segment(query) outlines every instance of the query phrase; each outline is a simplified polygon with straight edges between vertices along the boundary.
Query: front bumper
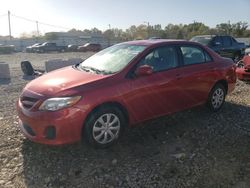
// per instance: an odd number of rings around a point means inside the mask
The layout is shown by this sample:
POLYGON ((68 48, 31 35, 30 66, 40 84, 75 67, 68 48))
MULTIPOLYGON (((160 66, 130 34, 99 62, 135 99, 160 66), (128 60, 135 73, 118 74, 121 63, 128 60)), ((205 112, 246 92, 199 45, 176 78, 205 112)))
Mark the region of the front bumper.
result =
POLYGON ((246 81, 250 81, 250 72, 248 72, 244 69, 246 68, 237 68, 236 71, 237 78, 240 80, 246 81))
POLYGON ((32 141, 44 144, 53 145, 59 145, 73 143, 81 140, 82 132, 82 127, 84 123, 86 116, 86 112, 80 109, 72 107, 53 112, 43 111, 30 111, 24 108, 19 100, 17 104, 17 108, 19 119, 20 127, 24 135, 32 141))

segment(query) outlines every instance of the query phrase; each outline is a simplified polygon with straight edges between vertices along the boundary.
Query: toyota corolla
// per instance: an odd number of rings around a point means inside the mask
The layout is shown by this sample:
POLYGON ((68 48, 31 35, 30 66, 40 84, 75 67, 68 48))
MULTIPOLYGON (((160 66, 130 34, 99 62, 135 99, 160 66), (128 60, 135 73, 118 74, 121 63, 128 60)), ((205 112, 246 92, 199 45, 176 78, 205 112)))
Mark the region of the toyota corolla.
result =
POLYGON ((170 114, 197 106, 206 104, 213 112, 220 110, 225 100, 226 95, 234 89, 236 80, 235 67, 231 59, 223 58, 208 48, 198 43, 178 40, 143 40, 121 43, 105 49, 83 61, 82 63, 57 70, 46 74, 28 83, 23 90, 17 103, 17 109, 19 116, 21 129, 26 136, 35 142, 52 145, 65 144, 80 141, 83 137, 89 143, 97 147, 107 147, 116 142, 126 128, 136 125, 140 122, 170 114))

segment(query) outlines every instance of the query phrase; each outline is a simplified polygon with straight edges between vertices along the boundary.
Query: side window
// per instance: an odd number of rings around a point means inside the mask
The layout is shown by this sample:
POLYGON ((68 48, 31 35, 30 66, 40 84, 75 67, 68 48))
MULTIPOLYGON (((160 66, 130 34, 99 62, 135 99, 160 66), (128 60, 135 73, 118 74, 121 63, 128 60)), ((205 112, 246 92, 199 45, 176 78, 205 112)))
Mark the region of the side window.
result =
POLYGON ((173 47, 159 47, 154 50, 147 55, 139 62, 139 66, 142 65, 148 65, 152 67, 154 72, 156 72, 169 69, 174 68, 178 66, 177 54, 175 48, 173 47))
POLYGON ((223 46, 227 47, 230 46, 231 46, 232 40, 231 42, 231 38, 227 36, 224 36, 222 37, 223 41, 223 46))
POLYGON ((183 59, 184 66, 185 65, 198 64, 207 62, 212 61, 211 57, 203 50, 197 47, 189 46, 183 46, 180 48, 182 53, 183 59))
POLYGON ((222 42, 221 37, 217 36, 215 37, 214 37, 213 41, 213 45, 218 46, 222 46, 222 42))

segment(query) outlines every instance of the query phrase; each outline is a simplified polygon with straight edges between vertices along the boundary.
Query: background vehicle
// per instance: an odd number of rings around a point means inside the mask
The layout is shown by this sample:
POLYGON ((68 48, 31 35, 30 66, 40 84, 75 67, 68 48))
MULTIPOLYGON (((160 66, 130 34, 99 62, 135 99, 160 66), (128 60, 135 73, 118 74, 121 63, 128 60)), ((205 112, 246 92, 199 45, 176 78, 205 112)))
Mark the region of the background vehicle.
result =
POLYGON ((77 52, 78 51, 78 47, 80 46, 77 45, 71 44, 67 46, 67 51, 70 52, 77 52))
POLYGON ((48 73, 28 83, 21 94, 17 105, 17 109, 21 123, 21 129, 27 137, 34 141, 46 144, 58 145, 78 141, 83 137, 91 144, 97 147, 107 147, 116 142, 127 126, 131 126, 147 120, 205 104, 213 111, 219 111, 224 103, 226 95, 234 89, 236 80, 235 65, 232 60, 220 56, 208 48, 197 43, 187 41, 155 40, 142 40, 123 43, 104 49, 79 64, 48 73))
POLYGON ((4 45, 0 44, 0 54, 9 54, 15 52, 15 46, 13 45, 4 45))
POLYGON ((26 52, 29 53, 35 52, 34 49, 36 47, 42 45, 42 43, 36 43, 30 46, 26 47, 26 52))
POLYGON ((244 43, 237 42, 233 37, 229 36, 210 35, 200 35, 202 36, 197 36, 193 37, 190 41, 198 42, 209 47, 222 56, 225 57, 233 59, 235 62, 239 61, 243 56, 244 55, 244 51, 246 47, 244 43))
POLYGON ((33 47, 33 50, 36 52, 43 53, 56 51, 57 52, 64 52, 66 50, 66 46, 57 46, 56 43, 46 42, 41 45, 33 47))
POLYGON ((238 62, 237 65, 236 73, 239 80, 248 81, 250 81, 250 54, 246 54, 241 61, 238 62))
POLYGON ((78 49, 79 52, 83 52, 90 51, 97 52, 101 50, 101 45, 99 44, 92 43, 88 43, 82 46, 79 46, 78 49))

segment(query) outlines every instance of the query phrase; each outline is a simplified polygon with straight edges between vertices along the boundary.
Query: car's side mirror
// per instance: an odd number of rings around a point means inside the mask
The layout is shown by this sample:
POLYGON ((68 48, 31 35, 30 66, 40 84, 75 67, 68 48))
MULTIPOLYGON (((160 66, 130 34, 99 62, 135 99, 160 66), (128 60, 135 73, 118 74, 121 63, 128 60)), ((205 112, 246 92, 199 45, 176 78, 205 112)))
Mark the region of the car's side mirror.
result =
POLYGON ((139 77, 142 76, 151 75, 153 72, 153 68, 151 66, 147 65, 144 65, 140 66, 136 69, 135 74, 135 75, 139 77))

